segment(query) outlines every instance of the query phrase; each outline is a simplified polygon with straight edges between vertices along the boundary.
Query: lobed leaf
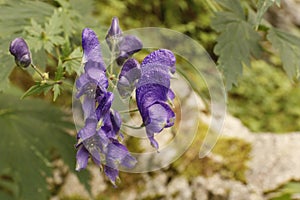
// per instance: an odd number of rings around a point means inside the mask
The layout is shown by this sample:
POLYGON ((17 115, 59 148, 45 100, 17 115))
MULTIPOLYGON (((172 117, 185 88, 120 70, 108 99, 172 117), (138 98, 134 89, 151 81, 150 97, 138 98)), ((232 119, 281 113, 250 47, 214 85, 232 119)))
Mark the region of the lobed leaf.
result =
POLYGON ((288 33, 275 28, 270 28, 268 32, 267 38, 278 51, 283 64, 283 67, 289 77, 292 78, 295 76, 299 79, 300 61, 300 38, 288 33))
POLYGON ((21 99, 25 99, 23 98, 33 95, 37 95, 43 93, 41 92, 47 93, 53 86, 53 84, 43 83, 39 82, 37 83, 31 87, 22 95, 21 99))
POLYGON ((218 12, 213 19, 212 24, 212 28, 221 33, 217 39, 217 43, 213 51, 219 56, 218 61, 218 65, 223 71, 226 81, 226 87, 228 91, 231 88, 233 84, 237 84, 238 77, 242 74, 243 68, 243 64, 250 67, 250 61, 251 55, 259 56, 261 49, 259 44, 260 38, 259 34, 254 31, 251 24, 245 20, 245 16, 243 17, 239 14, 235 12, 226 11, 224 12, 218 12))
POLYGON ((67 116, 55 107, 40 100, 19 100, 16 96, 0 94, 0 123, 1 129, 0 152, 0 197, 6 199, 20 199, 43 200, 49 199, 50 193, 47 188, 46 177, 51 175, 52 166, 50 162, 54 152, 61 157, 72 170, 75 164, 75 149, 74 151, 75 138, 69 135, 65 131, 66 128, 73 128, 70 123, 63 119, 67 116))
POLYGON ((280 6, 280 0, 258 0, 257 5, 257 12, 256 21, 255 23, 257 28, 259 24, 260 24, 263 17, 263 16, 270 6, 271 7, 274 3, 278 6, 280 6))

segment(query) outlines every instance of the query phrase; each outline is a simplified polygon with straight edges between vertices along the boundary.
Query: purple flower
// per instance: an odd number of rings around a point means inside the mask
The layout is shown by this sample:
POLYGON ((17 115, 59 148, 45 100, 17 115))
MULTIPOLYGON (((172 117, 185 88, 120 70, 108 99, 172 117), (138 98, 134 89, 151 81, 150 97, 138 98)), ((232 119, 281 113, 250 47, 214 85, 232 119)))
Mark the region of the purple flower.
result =
POLYGON ((31 64, 32 60, 31 59, 30 51, 28 47, 28 46, 23 38, 15 38, 10 44, 9 50, 11 54, 15 57, 15 62, 17 66, 26 68, 27 67, 31 64))
POLYGON ((124 64, 122 68, 120 73, 119 78, 117 85, 117 88, 121 97, 124 98, 125 98, 129 97, 135 88, 136 87, 135 85, 137 81, 140 77, 141 75, 141 71, 139 63, 134 59, 133 58, 129 58, 124 64))
POLYGON ((117 54, 117 59, 116 57, 117 64, 121 66, 125 61, 126 60, 135 53, 141 50, 142 48, 142 42, 136 37, 132 35, 129 35, 123 36, 122 32, 119 26, 119 22, 117 17, 113 17, 111 25, 106 36, 106 41, 111 51, 112 51, 117 54))
POLYGON ((157 142, 154 138, 155 133, 159 133, 165 128, 173 126, 175 118, 175 114, 167 102, 173 100, 175 96, 173 92, 170 88, 170 80, 171 76, 170 73, 175 73, 175 58, 174 54, 170 51, 165 49, 160 49, 149 54, 143 61, 141 65, 141 76, 139 80, 136 85, 136 99, 138 108, 143 120, 143 124, 144 124, 146 128, 146 132, 152 146, 158 149, 159 146, 157 142))
POLYGON ((112 92, 107 91, 108 87, 108 80, 106 76, 106 69, 102 58, 100 45, 96 35, 91 29, 87 28, 83 30, 82 37, 84 72, 76 81, 77 94, 76 97, 84 99, 83 100, 82 108, 84 112, 85 126, 78 132, 77 137, 78 141, 76 147, 78 149, 76 157, 77 161, 76 170, 80 170, 86 168, 90 156, 96 165, 104 168, 105 173, 114 185, 118 175, 120 166, 129 167, 133 167, 136 162, 135 158, 131 156, 126 147, 119 143, 117 136, 121 133, 119 133, 122 121, 118 112, 111 109, 111 107, 114 97, 112 92))
POLYGON ((119 53, 116 61, 118 65, 122 65, 126 59, 127 59, 135 53, 141 50, 143 46, 141 41, 135 36, 131 35, 127 35, 126 37, 125 35, 119 43, 119 47, 118 49, 119 53))
POLYGON ((108 44, 110 49, 112 50, 114 48, 113 46, 117 44, 121 40, 122 36, 122 32, 119 26, 119 21, 117 17, 113 17, 112 22, 105 39, 106 39, 107 44, 108 44))
POLYGON ((96 102, 96 91, 101 90, 105 94, 108 87, 108 80, 105 73, 105 68, 106 68, 102 59, 101 48, 97 36, 91 29, 85 28, 82 33, 83 60, 85 73, 84 73, 77 79, 76 83, 77 93, 76 97, 78 98, 84 95, 83 100, 83 105, 84 117, 85 119, 92 115, 95 110, 96 102))

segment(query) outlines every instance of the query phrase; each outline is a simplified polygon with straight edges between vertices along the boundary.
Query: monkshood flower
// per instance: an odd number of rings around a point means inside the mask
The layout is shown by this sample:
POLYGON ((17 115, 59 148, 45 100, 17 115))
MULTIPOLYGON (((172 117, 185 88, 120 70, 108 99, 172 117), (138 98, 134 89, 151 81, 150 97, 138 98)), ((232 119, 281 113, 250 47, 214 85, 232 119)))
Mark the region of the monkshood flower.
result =
POLYGON ((28 46, 23 38, 15 38, 10 44, 9 50, 11 54, 15 57, 15 62, 17 66, 27 68, 31 63, 32 62, 29 48, 28 47, 28 46))
POLYGON ((120 166, 129 167, 134 167, 136 161, 134 157, 132 157, 126 147, 117 140, 122 122, 119 113, 111 108, 114 97, 112 92, 107 91, 108 87, 108 80, 106 76, 106 68, 102 58, 100 44, 96 35, 91 29, 85 28, 82 33, 83 60, 84 68, 84 73, 77 79, 76 83, 77 93, 76 97, 84 99, 83 100, 82 108, 84 112, 85 126, 78 132, 77 137, 78 141, 76 147, 78 149, 76 158, 77 160, 76 170, 80 170, 86 168, 89 157, 100 167, 103 168, 106 175, 114 185, 118 177, 119 169, 120 166))
POLYGON ((126 98, 129 97, 135 88, 136 87, 135 85, 138 79, 140 78, 141 74, 140 64, 134 59, 133 58, 129 58, 124 64, 119 75, 119 79, 117 84, 117 88, 119 93, 122 98, 126 98))
POLYGON ((175 73, 175 62, 176 60, 174 55, 171 51, 164 49, 160 49, 149 54, 143 61, 141 65, 141 76, 139 80, 136 85, 136 99, 138 108, 143 120, 143 123, 146 129, 147 137, 149 138, 151 145, 157 149, 160 147, 157 142, 154 138, 155 133, 159 133, 165 128, 170 127, 174 125, 175 115, 168 102, 173 100, 175 96, 170 87, 170 83, 171 73, 175 73))
POLYGON ((119 22, 117 17, 113 17, 111 25, 106 36, 106 41, 111 51, 117 55, 116 58, 117 64, 121 66, 124 62, 126 60, 135 53, 141 50, 142 48, 142 42, 135 36, 131 35, 127 35, 123 36, 122 32, 119 26, 119 22))

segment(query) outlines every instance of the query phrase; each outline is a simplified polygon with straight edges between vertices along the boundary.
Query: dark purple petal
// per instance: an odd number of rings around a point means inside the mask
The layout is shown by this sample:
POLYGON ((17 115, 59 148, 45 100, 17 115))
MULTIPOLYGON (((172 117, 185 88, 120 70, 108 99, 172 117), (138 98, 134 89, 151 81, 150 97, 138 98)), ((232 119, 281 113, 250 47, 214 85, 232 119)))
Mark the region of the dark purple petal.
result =
POLYGON ((104 63, 102 59, 101 48, 98 38, 95 32, 92 30, 88 28, 84 28, 82 32, 82 39, 83 57, 83 63, 89 62, 90 61, 94 61, 92 62, 97 63, 97 65, 100 69, 104 69, 106 68, 104 63))
POLYGON ((78 132, 78 136, 81 140, 85 140, 96 134, 97 120, 94 115, 90 117, 85 120, 85 126, 78 132))
POLYGON ((149 107, 148 110, 148 117, 149 119, 147 120, 148 124, 146 126, 146 132, 152 146, 158 149, 158 144, 154 138, 154 134, 157 133, 161 132, 164 128, 172 126, 174 124, 175 114, 170 107, 166 103, 162 102, 157 102, 149 107))
POLYGON ((103 119, 108 116, 110 107, 111 107, 114 97, 112 92, 107 92, 104 94, 105 95, 98 98, 97 97, 98 107, 96 108, 96 112, 98 120, 103 119))
POLYGON ((100 68, 96 68, 92 66, 88 65, 85 66, 85 71, 89 78, 90 82, 95 82, 99 87, 106 88, 107 90, 108 86, 108 80, 104 71, 103 72, 100 68))
MULTIPOLYGON (((102 161, 105 156, 105 153, 108 145, 110 141, 109 140, 105 135, 101 129, 100 130, 95 133, 97 134, 92 135, 91 137, 87 138, 82 142, 85 148, 87 149, 91 156, 94 162, 98 165, 100 165, 102 161)), ((96 131, 96 129, 94 130, 96 131)))
POLYGON ((141 74, 140 67, 139 63, 134 59, 128 59, 124 64, 121 71, 119 76, 119 80, 117 84, 117 88, 121 97, 124 98, 126 98, 130 96, 135 87, 135 85, 136 81, 140 78, 141 74))
POLYGON ((96 106, 95 103, 95 98, 91 98, 91 97, 87 95, 85 96, 84 96, 82 105, 82 109, 84 113, 84 119, 85 119, 91 116, 95 111, 96 106))
POLYGON ((116 186, 116 179, 118 178, 119 172, 117 169, 112 168, 108 166, 105 166, 104 168, 104 172, 106 175, 110 180, 113 185, 116 186))
POLYGON ((170 68, 171 73, 175 73, 176 68, 175 67, 176 58, 172 52, 172 51, 165 49, 159 49, 149 54, 143 61, 141 65, 142 68, 148 64, 151 63, 158 63, 162 65, 167 66, 170 68))
POLYGON ((120 129, 122 121, 121 122, 121 117, 117 111, 111 110, 110 113, 109 117, 106 117, 104 121, 104 125, 101 128, 105 133, 108 138, 113 139, 117 139, 117 135, 120 129))
POLYGON ((120 115, 118 111, 114 111, 110 112, 110 118, 114 132, 116 133, 119 132, 122 122, 121 116, 120 115))
POLYGON ((108 145, 107 160, 107 166, 112 167, 110 168, 118 169, 119 165, 121 165, 125 167, 130 168, 134 167, 137 161, 136 161, 134 157, 131 156, 127 148, 116 140, 112 140, 112 142, 108 145))
POLYGON ((158 143, 154 138, 154 132, 150 132, 152 131, 146 129, 147 136, 150 142, 151 146, 152 146, 156 149, 159 149, 159 144, 158 143))
POLYGON ((167 95, 170 89, 161 85, 155 84, 146 84, 148 85, 143 85, 137 88, 136 91, 136 96, 137 104, 139 108, 145 108, 157 101, 162 101, 164 102, 168 100, 168 96, 167 95))
POLYGON ((131 35, 128 35, 123 37, 119 44, 119 54, 117 59, 117 63, 120 65, 122 65, 125 60, 135 53, 141 50, 143 45, 142 46, 142 42, 135 36, 131 35))
POLYGON ((87 68, 91 69, 92 68, 97 69, 102 71, 106 71, 105 65, 102 64, 104 63, 100 63, 92 60, 88 60, 90 61, 87 61, 84 65, 85 70, 87 68))
POLYGON ((168 100, 170 100, 171 101, 175 99, 175 95, 173 91, 170 89, 169 90, 167 94, 168 98, 168 100))
POLYGON ((23 38, 15 38, 10 44, 9 50, 11 54, 15 57, 15 62, 17 65, 17 66, 26 68, 27 67, 31 64, 32 61, 31 60, 30 50, 29 50, 28 46, 23 38))
POLYGON ((175 118, 175 114, 168 104, 167 104, 163 102, 157 102, 149 107, 148 110, 150 119, 149 121, 150 123, 146 125, 146 128, 152 130, 152 131, 157 133, 162 131, 163 128, 172 126, 174 123, 175 118))
POLYGON ((79 171, 86 168, 88 162, 89 154, 89 153, 83 145, 81 145, 78 150, 76 156, 76 171, 79 171))

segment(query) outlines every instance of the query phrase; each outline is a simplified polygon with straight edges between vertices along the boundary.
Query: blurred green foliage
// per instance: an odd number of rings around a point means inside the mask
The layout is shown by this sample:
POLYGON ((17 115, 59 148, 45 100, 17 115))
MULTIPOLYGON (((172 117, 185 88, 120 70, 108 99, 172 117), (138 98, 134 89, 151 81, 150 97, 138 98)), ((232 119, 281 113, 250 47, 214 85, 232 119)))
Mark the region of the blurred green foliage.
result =
POLYGON ((278 190, 270 192, 269 195, 271 196, 270 200, 290 200, 299 199, 300 191, 300 183, 298 182, 292 181, 288 183, 279 188, 278 190))
POLYGON ((299 83, 293 83, 286 75, 281 68, 275 67, 263 61, 253 61, 251 69, 245 70, 243 76, 240 80, 239 86, 232 89, 229 93, 229 102, 228 104, 229 112, 242 120, 242 122, 254 132, 281 132, 300 131, 300 121, 298 120, 300 116, 300 109, 299 104, 300 94, 299 83))

